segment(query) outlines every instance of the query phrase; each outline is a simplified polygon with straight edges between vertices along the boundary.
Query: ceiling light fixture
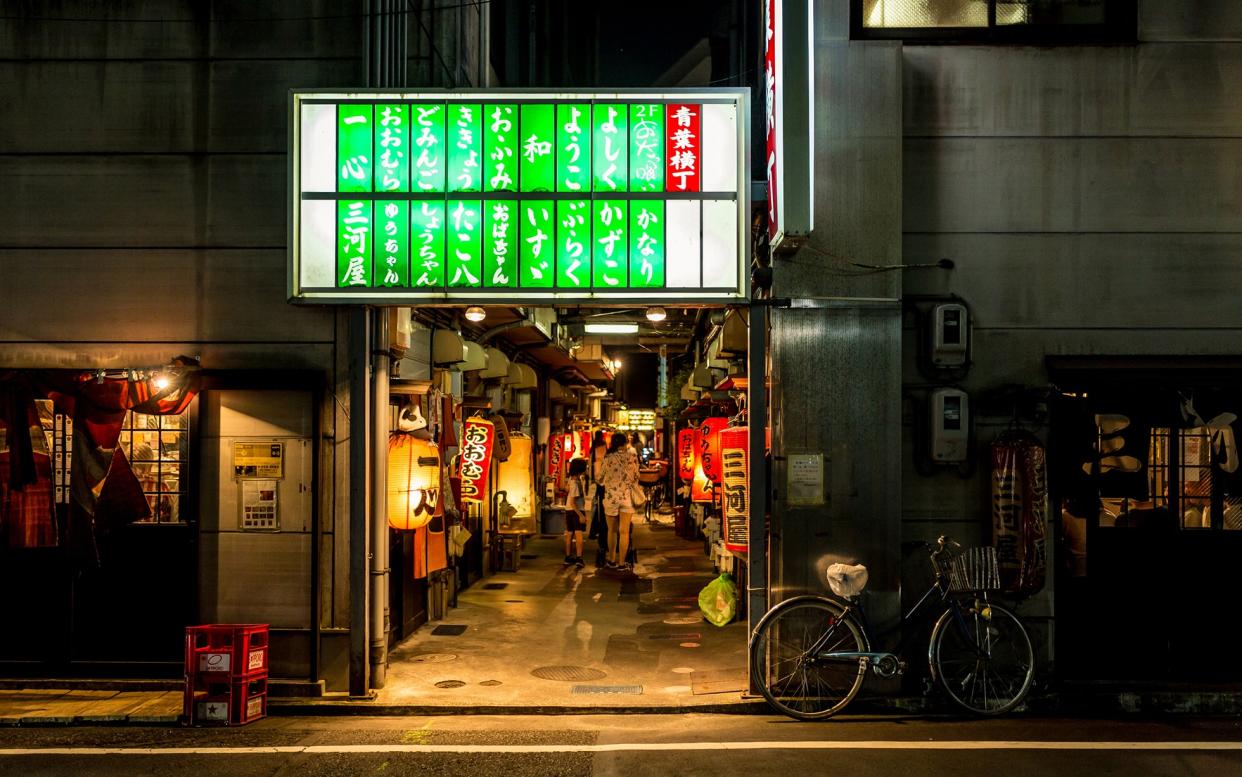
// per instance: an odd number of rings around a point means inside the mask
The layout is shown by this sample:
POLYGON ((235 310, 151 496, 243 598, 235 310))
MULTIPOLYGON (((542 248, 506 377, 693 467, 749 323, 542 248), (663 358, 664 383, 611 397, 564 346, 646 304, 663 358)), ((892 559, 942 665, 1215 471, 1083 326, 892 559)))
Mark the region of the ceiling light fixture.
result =
POLYGON ((584 328, 585 332, 589 334, 637 334, 639 326, 637 322, 628 322, 624 323, 585 323, 584 328))
POLYGON ((653 322, 657 322, 665 320, 667 316, 665 309, 657 306, 647 308, 646 313, 646 318, 653 322))
POLYGON ((464 313, 466 319, 472 322, 480 322, 485 320, 487 314, 484 308, 477 306, 469 306, 464 313))

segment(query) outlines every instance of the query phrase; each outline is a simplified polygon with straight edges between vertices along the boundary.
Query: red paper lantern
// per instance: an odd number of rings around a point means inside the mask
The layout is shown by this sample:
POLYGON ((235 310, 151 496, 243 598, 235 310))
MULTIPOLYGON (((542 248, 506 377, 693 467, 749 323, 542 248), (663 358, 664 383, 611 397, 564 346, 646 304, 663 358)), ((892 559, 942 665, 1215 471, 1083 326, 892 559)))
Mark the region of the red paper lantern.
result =
POLYGON ((720 458, 720 433, 727 427, 728 419, 721 417, 712 417, 704 420, 700 426, 699 457, 702 467, 707 477, 714 483, 720 483, 722 474, 720 458))
POLYGON ((461 483, 461 500, 479 503, 486 501, 487 482, 492 456, 495 437, 495 428, 491 422, 476 417, 468 419, 465 424, 462 448, 459 457, 459 468, 461 483))
POLYGON ((677 449, 678 463, 678 476, 683 481, 690 482, 694 477, 697 454, 695 442, 697 432, 692 428, 686 428, 678 431, 678 445, 677 449))

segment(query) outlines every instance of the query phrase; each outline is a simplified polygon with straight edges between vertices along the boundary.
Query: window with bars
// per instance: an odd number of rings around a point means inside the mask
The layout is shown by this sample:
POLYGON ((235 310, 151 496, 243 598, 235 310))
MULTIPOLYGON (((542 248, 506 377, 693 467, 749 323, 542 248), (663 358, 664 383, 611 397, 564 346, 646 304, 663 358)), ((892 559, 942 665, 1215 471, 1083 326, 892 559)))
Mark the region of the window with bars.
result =
POLYGON ((1133 42, 1137 37, 1136 0, 852 0, 852 29, 855 38, 924 39, 1006 42, 1133 42))
POLYGON ((1117 498, 1102 499, 1100 526, 1130 528, 1146 525, 1146 518, 1152 514, 1169 515, 1171 520, 1164 522, 1185 530, 1242 530, 1242 491, 1233 485, 1229 478, 1221 477, 1214 463, 1214 442, 1210 431, 1203 427, 1184 429, 1155 427, 1151 429, 1146 467, 1149 489, 1149 499, 1117 498))
POLYGON ((183 499, 187 496, 189 459, 189 410, 179 415, 151 415, 127 412, 122 429, 119 444, 128 458, 151 508, 151 515, 145 523, 185 523, 188 517, 182 513, 183 499))

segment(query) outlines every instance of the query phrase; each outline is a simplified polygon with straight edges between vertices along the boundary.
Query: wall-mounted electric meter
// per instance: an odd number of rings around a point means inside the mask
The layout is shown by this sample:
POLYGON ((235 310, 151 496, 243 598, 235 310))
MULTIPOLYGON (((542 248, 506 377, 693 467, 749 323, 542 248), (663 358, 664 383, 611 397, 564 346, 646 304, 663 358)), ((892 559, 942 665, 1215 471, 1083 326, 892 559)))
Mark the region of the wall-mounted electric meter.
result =
POLYGON ((929 408, 931 414, 930 423, 930 452, 932 460, 939 463, 959 463, 967 460, 969 449, 969 398, 966 392, 953 388, 943 388, 932 392, 929 408))

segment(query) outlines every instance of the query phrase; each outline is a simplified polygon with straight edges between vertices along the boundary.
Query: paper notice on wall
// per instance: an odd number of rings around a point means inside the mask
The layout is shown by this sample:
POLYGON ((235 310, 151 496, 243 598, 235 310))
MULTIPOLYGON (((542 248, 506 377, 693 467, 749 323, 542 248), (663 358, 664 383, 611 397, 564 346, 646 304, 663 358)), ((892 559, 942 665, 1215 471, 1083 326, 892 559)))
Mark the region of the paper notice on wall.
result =
POLYGON ((241 506, 242 511, 240 528, 244 530, 275 531, 279 530, 277 489, 279 480, 241 480, 241 489, 242 493, 241 506))
POLYGON ((787 458, 787 503, 796 506, 814 506, 824 504, 823 471, 823 454, 790 454, 787 458))

